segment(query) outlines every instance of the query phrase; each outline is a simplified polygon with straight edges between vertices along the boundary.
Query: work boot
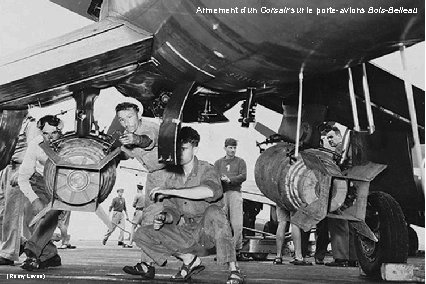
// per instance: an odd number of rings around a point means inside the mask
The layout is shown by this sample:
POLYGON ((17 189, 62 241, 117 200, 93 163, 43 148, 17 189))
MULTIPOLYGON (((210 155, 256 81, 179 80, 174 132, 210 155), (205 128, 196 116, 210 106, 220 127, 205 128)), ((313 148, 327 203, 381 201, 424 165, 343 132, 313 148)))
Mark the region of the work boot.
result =
POLYGON ((61 259, 59 255, 57 254, 52 257, 44 261, 40 262, 39 267, 39 269, 44 269, 50 267, 56 267, 61 266, 61 259))
POLYGON ((354 260, 349 260, 348 263, 348 267, 358 267, 358 261, 354 260))
POLYGON ((324 265, 325 263, 323 259, 321 259, 315 258, 315 264, 318 265, 324 265))
POLYGON ((0 257, 0 265, 14 265, 14 261, 11 260, 3 257, 0 257))

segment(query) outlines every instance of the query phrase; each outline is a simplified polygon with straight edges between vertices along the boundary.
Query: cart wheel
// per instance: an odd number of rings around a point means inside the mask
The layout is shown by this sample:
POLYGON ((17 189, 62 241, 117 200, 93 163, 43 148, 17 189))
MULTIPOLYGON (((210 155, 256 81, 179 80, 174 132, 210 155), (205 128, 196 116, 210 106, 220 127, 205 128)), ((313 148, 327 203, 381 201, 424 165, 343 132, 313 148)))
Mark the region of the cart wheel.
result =
POLYGON ((257 261, 263 261, 267 260, 268 253, 254 253, 251 255, 254 260, 257 261))

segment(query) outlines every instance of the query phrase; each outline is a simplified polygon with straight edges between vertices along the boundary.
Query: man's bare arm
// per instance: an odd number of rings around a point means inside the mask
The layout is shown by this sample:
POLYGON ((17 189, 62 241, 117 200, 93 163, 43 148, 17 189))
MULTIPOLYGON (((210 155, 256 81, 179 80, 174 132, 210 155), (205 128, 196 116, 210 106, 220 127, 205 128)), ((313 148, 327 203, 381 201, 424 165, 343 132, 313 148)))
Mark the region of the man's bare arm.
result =
POLYGON ((153 200, 155 199, 157 195, 170 196, 180 197, 183 198, 196 200, 200 200, 213 197, 214 195, 213 191, 208 187, 203 185, 201 185, 196 187, 177 189, 179 190, 173 189, 168 189, 160 188, 158 187, 153 189, 150 194, 150 198, 153 200))

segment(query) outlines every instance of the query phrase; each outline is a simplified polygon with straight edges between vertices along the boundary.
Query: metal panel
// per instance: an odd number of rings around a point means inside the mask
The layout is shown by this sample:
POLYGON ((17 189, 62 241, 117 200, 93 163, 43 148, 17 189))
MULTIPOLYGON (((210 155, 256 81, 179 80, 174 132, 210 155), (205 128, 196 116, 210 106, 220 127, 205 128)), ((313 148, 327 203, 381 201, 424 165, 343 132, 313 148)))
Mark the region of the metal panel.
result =
POLYGON ((151 54, 152 36, 141 30, 122 22, 117 22, 107 19, 103 21, 86 27, 28 50, 22 52, 0 61, 0 108, 22 108, 29 103, 54 101, 82 88, 93 87, 104 88, 109 86, 119 79, 129 75, 137 68, 139 62, 144 62, 150 59, 151 54))

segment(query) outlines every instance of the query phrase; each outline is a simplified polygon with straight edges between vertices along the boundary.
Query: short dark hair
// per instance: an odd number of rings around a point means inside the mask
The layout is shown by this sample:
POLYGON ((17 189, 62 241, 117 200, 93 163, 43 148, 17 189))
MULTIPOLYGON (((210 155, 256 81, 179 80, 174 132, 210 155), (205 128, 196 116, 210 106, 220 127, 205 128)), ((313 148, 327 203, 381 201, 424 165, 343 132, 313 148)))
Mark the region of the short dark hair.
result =
POLYGON ((330 127, 332 128, 328 130, 327 133, 331 131, 334 131, 336 134, 341 136, 341 132, 340 131, 337 127, 333 126, 334 127, 330 127))
POLYGON ((186 143, 190 143, 194 146, 198 146, 198 144, 200 140, 200 136, 196 130, 190 127, 182 127, 178 135, 178 141, 181 145, 186 143))
POLYGON ((39 119, 39 120, 37 123, 37 127, 41 130, 43 129, 46 123, 47 123, 52 126, 57 127, 60 131, 62 127, 61 121, 62 120, 57 117, 52 115, 46 115, 39 119))
POLYGON ((124 102, 119 104, 118 104, 115 109, 116 113, 123 110, 134 109, 137 113, 139 112, 139 108, 136 104, 128 102, 124 102))
POLYGON ((225 147, 230 146, 237 146, 237 140, 236 140, 232 138, 227 138, 225 141, 225 147))

